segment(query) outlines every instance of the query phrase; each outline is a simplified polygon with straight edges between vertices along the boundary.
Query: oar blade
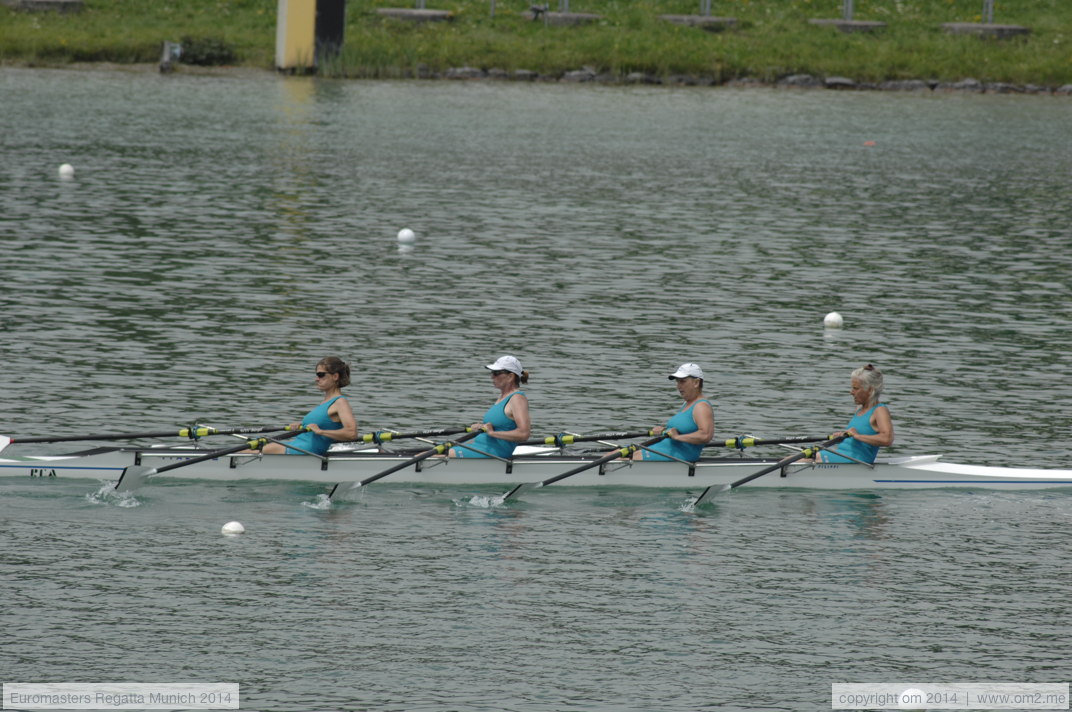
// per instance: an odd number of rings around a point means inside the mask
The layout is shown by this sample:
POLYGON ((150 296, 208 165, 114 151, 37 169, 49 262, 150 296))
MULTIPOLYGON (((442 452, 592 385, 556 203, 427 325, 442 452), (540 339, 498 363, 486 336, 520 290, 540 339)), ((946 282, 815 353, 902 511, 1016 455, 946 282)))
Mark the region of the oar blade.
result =
POLYGON ((711 500, 714 495, 730 490, 733 486, 730 484, 726 484, 722 485, 712 485, 706 488, 696 499, 692 504, 693 507, 699 506, 711 500))
POLYGON ((2 435, 0 435, 0 451, 3 451, 12 441, 10 437, 2 435))
POLYGON ((124 469, 114 488, 115 491, 132 491, 141 486, 148 477, 156 472, 155 468, 140 466, 131 466, 124 469))
POLYGON ((329 502, 345 502, 354 499, 363 488, 363 482, 341 482, 335 484, 326 496, 329 502))
POLYGON ((542 486, 542 483, 538 482, 527 482, 523 483, 520 483, 508 492, 501 496, 501 498, 497 501, 501 504, 516 498, 523 490, 533 489, 542 486))

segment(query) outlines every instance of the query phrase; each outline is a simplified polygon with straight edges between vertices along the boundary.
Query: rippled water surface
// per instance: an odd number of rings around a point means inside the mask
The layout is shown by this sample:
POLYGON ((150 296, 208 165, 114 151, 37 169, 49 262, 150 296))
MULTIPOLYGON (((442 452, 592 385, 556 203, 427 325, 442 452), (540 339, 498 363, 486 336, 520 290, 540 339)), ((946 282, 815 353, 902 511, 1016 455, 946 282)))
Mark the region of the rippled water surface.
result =
MULTIPOLYGON (((633 429, 665 420, 677 397, 664 375, 683 360, 704 365, 719 436, 824 434, 849 418, 848 371, 866 361, 883 368, 898 438, 892 453, 942 452, 951 461, 1069 467, 1072 393, 1072 149, 1062 133, 1072 117, 1068 98, 455 83, 332 82, 271 76, 223 77, 0 69, 1 431, 10 435, 170 429, 196 420, 221 425, 290 422, 316 403, 311 366, 329 352, 354 363, 350 396, 362 427, 436 428, 475 421, 493 397, 483 364, 508 351, 526 364, 536 433, 633 429), (400 250, 394 235, 405 226, 419 235, 413 250, 400 250), (836 309, 846 328, 824 332, 821 317, 836 309), (76 167, 72 181, 56 175, 63 162, 76 167)), ((356 503, 322 509, 314 487, 165 484, 119 502, 82 483, 0 482, 4 646, 0 674, 7 681, 240 681, 246 709, 672 710, 829 708, 830 683, 901 680, 1066 682, 1069 494, 735 492, 698 512, 685 511, 682 493, 541 491, 510 507, 475 507, 473 493, 380 486, 356 503), (218 535, 230 518, 247 524, 244 537, 218 535)))

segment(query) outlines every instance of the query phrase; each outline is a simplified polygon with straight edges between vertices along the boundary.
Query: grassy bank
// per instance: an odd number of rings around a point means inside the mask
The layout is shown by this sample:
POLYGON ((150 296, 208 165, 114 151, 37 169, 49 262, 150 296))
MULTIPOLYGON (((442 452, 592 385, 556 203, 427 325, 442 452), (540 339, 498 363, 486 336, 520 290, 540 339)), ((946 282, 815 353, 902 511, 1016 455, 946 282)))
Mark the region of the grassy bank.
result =
MULTIPOLYGON (((427 0, 427 7, 452 11, 453 22, 419 24, 378 16, 378 7, 413 7, 412 1, 348 0, 345 51, 326 70, 341 77, 410 77, 422 67, 433 73, 464 66, 511 71, 525 69, 553 76, 585 66, 618 76, 640 71, 658 76, 691 75, 725 81, 746 76, 769 82, 793 73, 845 77, 868 82, 903 79, 954 81, 970 76, 983 81, 1058 86, 1072 83, 1072 4, 1064 0, 1005 0, 996 4, 995 23, 1029 26, 1033 33, 1023 38, 997 40, 943 33, 941 23, 982 21, 983 0, 856 0, 854 19, 886 22, 887 28, 874 34, 848 34, 807 23, 809 19, 840 18, 843 0, 713 0, 712 15, 737 18, 737 27, 716 33, 662 22, 660 14, 698 14, 699 0, 571 0, 570 11, 600 14, 600 22, 578 27, 554 27, 525 19, 529 0, 497 0, 493 18, 488 0, 427 0)), ((64 14, 18 11, 0 6, 0 62, 45 65, 73 62, 158 62, 162 41, 186 38, 220 41, 233 50, 236 65, 272 68, 276 23, 275 0, 85 0, 84 12, 64 14)))

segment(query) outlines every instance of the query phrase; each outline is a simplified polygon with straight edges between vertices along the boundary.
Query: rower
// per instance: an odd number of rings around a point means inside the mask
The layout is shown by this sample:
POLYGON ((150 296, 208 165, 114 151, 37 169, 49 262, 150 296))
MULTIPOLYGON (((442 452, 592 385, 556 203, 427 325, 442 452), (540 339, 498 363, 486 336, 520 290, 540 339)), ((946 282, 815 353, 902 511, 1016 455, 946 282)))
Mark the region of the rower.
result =
POLYGON ((841 463, 858 462, 869 465, 875 461, 879 448, 889 446, 894 442, 894 428, 888 406, 880 401, 884 383, 883 374, 870 363, 852 371, 850 392, 857 407, 845 430, 831 434, 832 438, 844 434, 850 436, 837 445, 833 451, 821 451, 816 458, 817 463, 841 463))

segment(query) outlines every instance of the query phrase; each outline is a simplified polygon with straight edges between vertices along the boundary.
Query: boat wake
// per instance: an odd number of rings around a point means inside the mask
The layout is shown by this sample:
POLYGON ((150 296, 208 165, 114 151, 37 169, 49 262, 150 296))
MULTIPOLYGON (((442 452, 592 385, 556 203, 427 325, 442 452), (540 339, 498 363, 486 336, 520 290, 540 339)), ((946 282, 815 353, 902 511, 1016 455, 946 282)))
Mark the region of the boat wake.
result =
POLYGON ((104 482, 96 492, 90 493, 85 496, 86 500, 93 504, 129 508, 141 506, 142 502, 130 490, 117 492, 115 489, 116 481, 104 482))

